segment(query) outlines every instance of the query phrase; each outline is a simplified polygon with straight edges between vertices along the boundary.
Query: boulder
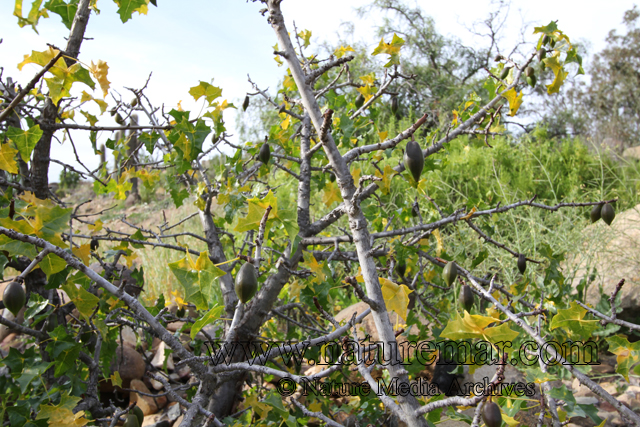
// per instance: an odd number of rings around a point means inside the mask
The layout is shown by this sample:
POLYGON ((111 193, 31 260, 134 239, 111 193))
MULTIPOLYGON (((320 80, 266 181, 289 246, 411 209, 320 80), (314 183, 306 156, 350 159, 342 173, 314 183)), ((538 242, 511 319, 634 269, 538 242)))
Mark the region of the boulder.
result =
POLYGON ((126 345, 124 346, 118 346, 116 350, 116 358, 115 363, 112 364, 111 369, 112 373, 118 371, 123 382, 127 381, 128 382, 135 379, 139 380, 143 377, 146 371, 146 366, 143 357, 134 349, 126 345))
POLYGON ((572 284, 574 291, 583 278, 587 284, 586 289, 586 302, 594 306, 599 302, 602 291, 607 299, 611 294, 620 280, 624 277, 625 283, 621 291, 621 307, 628 313, 634 313, 640 306, 640 263, 640 205, 622 212, 618 212, 610 227, 601 220, 586 227, 583 233, 585 237, 584 242, 578 253, 569 254, 561 266, 565 277, 573 277, 572 284))
POLYGON ((634 146, 636 147, 632 147, 625 149, 622 155, 624 159, 640 160, 640 146, 634 146))

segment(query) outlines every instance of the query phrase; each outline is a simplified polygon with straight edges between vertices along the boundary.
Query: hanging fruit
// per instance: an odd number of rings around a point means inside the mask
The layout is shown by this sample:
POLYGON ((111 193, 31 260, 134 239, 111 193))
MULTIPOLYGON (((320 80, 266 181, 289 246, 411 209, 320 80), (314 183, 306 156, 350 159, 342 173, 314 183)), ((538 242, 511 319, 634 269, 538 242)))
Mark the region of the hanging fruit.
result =
POLYGON ((262 146, 259 151, 258 158, 263 164, 267 164, 269 162, 271 154, 270 153, 270 148, 267 142, 265 142, 262 146))
POLYGON ((601 215, 602 205, 600 204, 596 205, 595 204, 591 211, 590 216, 591 222, 594 223, 600 219, 601 215))
POLYGON ((474 303, 474 295, 469 285, 466 284, 461 287, 460 297, 460 302, 463 308, 468 312, 470 312, 472 307, 474 303))
POLYGON ((458 273, 457 266, 454 261, 449 261, 446 265, 443 270, 443 278, 446 284, 449 286, 455 282, 458 273))
POLYGON ((601 217, 605 223, 606 222, 610 226, 615 217, 615 212, 613 207, 609 203, 605 203, 602 207, 601 212, 601 217))
POLYGON ((499 407, 496 403, 492 402, 486 402, 483 408, 483 412, 482 417, 487 427, 500 427, 502 424, 502 417, 501 412, 499 407))
POLYGON ((235 285, 235 290, 241 303, 247 303, 255 294, 257 290, 257 277, 255 267, 250 263, 245 263, 240 269, 236 276, 235 285))
POLYGON ((412 140, 407 143, 404 155, 404 164, 406 168, 410 171, 415 181, 419 182, 421 173, 423 169, 424 165, 424 156, 419 144, 416 141, 412 140))
POLYGON ((5 289, 3 295, 3 300, 4 305, 16 318, 20 310, 24 307, 26 300, 26 295, 24 290, 20 283, 14 281, 9 283, 5 289))
POLYGON ((526 258, 524 254, 519 254, 517 264, 518 269, 522 275, 523 273, 524 275, 526 268, 526 258))
POLYGON ((246 111, 247 107, 248 109, 250 99, 248 95, 246 95, 242 105, 243 111, 246 111))

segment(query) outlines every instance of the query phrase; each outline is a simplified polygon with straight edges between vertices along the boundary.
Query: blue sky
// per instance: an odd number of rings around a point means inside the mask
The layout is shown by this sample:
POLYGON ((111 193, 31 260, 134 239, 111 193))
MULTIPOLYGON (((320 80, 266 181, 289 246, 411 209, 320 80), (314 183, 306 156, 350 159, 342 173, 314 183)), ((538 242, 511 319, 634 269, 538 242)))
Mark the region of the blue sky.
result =
MULTIPOLYGON (((87 63, 100 59, 108 62, 110 86, 128 100, 132 97, 124 87, 142 87, 150 72, 153 72, 147 95, 158 105, 164 102, 167 112, 181 101, 184 109, 199 112, 202 106, 190 97, 188 90, 200 80, 209 82, 213 78, 213 84, 223 89, 223 97, 238 104, 251 88, 247 80, 247 74, 263 88, 274 88, 285 70, 278 67, 273 59, 272 48, 276 41, 273 31, 259 11, 261 4, 236 0, 158 0, 158 8, 150 6, 148 15, 136 15, 124 25, 119 19, 114 2, 98 1, 101 14, 91 16, 86 36, 95 40, 84 40, 79 59, 87 63)), ((606 35, 613 27, 623 31, 622 16, 635 2, 624 0, 609 1, 604 8, 602 0, 538 0, 534 1, 512 0, 501 46, 503 51, 509 52, 523 25, 529 26, 524 39, 534 43, 533 26, 545 25, 557 18, 559 27, 574 40, 589 41, 591 53, 604 48, 606 35)), ((379 41, 374 34, 376 16, 360 21, 353 8, 370 3, 362 0, 285 0, 282 6, 289 31, 293 31, 293 20, 298 28, 312 31, 312 43, 327 40, 335 42, 342 22, 355 22, 355 39, 366 42, 372 51, 379 41)), ((13 13, 13 2, 3 2, 0 7, 0 67, 4 67, 4 76, 10 76, 24 85, 40 68, 34 65, 25 66, 20 73, 15 66, 32 50, 45 50, 47 42, 64 48, 68 31, 57 15, 41 20, 37 34, 29 27, 19 28, 13 13)), ((437 28, 443 35, 455 35, 468 45, 482 46, 485 42, 465 29, 486 18, 498 0, 416 1, 407 0, 407 4, 419 6, 435 19, 437 28)), ((81 157, 88 159, 87 166, 96 167, 99 160, 79 130, 74 140, 78 143, 81 157)), ((68 142, 62 145, 53 142, 51 156, 74 165, 68 142)), ((230 109, 224 114, 229 128, 233 132, 235 112, 230 109)), ((60 166, 52 164, 49 180, 56 181, 60 172, 60 166)), ((116 125, 106 113, 100 117, 99 125, 116 125)), ((110 136, 103 132, 98 139, 103 141, 110 136)), ((110 95, 106 101, 115 105, 110 95)), ((24 8, 28 10, 29 2, 25 1, 24 8)))

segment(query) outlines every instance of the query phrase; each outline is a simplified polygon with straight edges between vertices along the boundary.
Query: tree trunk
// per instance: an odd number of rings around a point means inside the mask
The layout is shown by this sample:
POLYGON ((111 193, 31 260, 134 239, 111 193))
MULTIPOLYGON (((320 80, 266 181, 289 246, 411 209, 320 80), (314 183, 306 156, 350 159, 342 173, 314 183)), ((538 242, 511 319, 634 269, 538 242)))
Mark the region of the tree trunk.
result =
MULTIPOLYGON (((49 163, 51 144, 54 131, 51 129, 43 129, 43 133, 40 139, 34 148, 31 172, 32 182, 35 196, 41 199, 45 199, 49 197, 48 179, 49 163)), ((90 14, 89 6, 92 0, 80 0, 76 14, 73 21, 67 46, 66 51, 71 58, 64 57, 68 67, 77 61, 72 58, 77 58, 79 53, 90 14)), ((51 100, 47 98, 42 116, 40 117, 39 122, 45 126, 54 124, 58 113, 58 106, 54 105, 51 100)))

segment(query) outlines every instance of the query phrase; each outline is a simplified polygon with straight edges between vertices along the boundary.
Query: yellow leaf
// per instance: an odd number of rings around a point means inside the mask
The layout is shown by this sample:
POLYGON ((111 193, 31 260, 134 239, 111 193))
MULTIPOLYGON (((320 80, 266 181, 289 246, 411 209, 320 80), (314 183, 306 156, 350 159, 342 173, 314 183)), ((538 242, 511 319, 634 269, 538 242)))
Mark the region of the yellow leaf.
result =
POLYGON ((386 140, 388 133, 387 131, 382 131, 384 132, 378 132, 378 137, 379 135, 380 142, 384 142, 386 140))
POLYGON ((397 173, 387 164, 384 169, 382 176, 379 171, 376 170, 375 175, 378 177, 382 178, 382 181, 378 182, 378 186, 379 186, 383 195, 389 194, 391 183, 392 178, 397 173))
POLYGON ((366 86, 371 86, 374 84, 375 80, 375 72, 374 74, 373 72, 366 75, 360 77, 360 78, 366 86))
POLYGON ((515 116, 519 108, 522 103, 523 92, 522 91, 518 94, 514 87, 512 89, 506 92, 503 96, 508 100, 509 104, 509 111, 510 109, 509 116, 515 116))
POLYGON ((340 45, 342 46, 334 51, 334 55, 338 58, 340 58, 345 55, 347 51, 355 52, 353 48, 351 46, 347 45, 346 47, 342 45, 340 45))
POLYGON ((503 420, 508 426, 513 427, 518 425, 520 423, 513 418, 503 413, 502 414, 502 418, 503 420))
POLYGON ((298 35, 304 42, 304 47, 308 47, 310 43, 310 38, 312 34, 313 33, 309 30, 304 30, 300 32, 299 31, 298 35))
POLYGON ((43 419, 48 419, 49 426, 64 427, 80 427, 90 423, 84 416, 84 411, 80 411, 74 414, 73 410, 80 400, 80 397, 68 396, 65 392, 62 396, 59 404, 55 406, 53 405, 41 405, 39 411, 36 416, 36 420, 43 419))
POLYGON ((356 186, 359 186, 359 181, 361 174, 361 170, 359 167, 355 167, 355 169, 351 172, 354 182, 356 186))
POLYGON ((121 387, 122 385, 122 380, 118 371, 115 371, 110 377, 110 379, 114 386, 121 387))
POLYGON ((461 218, 462 220, 466 220, 470 218, 477 210, 478 209, 474 206, 470 212, 468 214, 461 218))
POLYGON ((322 407, 322 403, 319 401, 317 401, 308 405, 309 409, 314 412, 318 412, 321 411, 322 407))
POLYGON ((89 70, 98 82, 103 92, 103 97, 107 97, 110 84, 107 78, 108 70, 109 68, 106 62, 101 60, 98 60, 96 65, 92 60, 89 70))
POLYGON ((341 194, 337 185, 332 182, 328 182, 324 189, 323 198, 322 200, 328 208, 335 202, 339 203, 342 199, 341 194))
POLYGON ((103 226, 103 222, 99 219, 97 219, 94 224, 94 225, 89 224, 88 227, 92 232, 92 234, 95 234, 102 230, 103 226))
POLYGON ((402 284, 399 285, 385 278, 380 277, 379 279, 385 304, 388 310, 394 311, 405 321, 407 317, 407 307, 409 303, 409 295, 412 291, 406 285, 402 284))
POLYGON ((88 266, 89 264, 91 248, 90 250, 90 244, 88 243, 83 245, 79 247, 75 247, 72 249, 72 253, 80 259, 81 259, 84 264, 88 266))
POLYGON ((323 270, 323 266, 319 264, 314 256, 308 256, 309 260, 302 264, 306 268, 312 271, 314 274, 312 281, 316 283, 324 282, 326 276, 323 270))
POLYGON ((12 174, 18 174, 18 166, 16 161, 15 156, 18 152, 18 150, 11 147, 9 143, 0 145, 0 169, 4 170, 12 174))
POLYGON ((432 233, 436 239, 437 243, 436 252, 438 256, 440 255, 443 249, 443 240, 439 231, 439 229, 436 229, 432 231, 432 233))
MULTIPOLYGON (((283 130, 287 130, 291 123, 291 116, 287 114, 287 116, 286 118, 280 125, 283 130)), ((286 114, 285 112, 284 114, 286 114)))
POLYGON ((126 263, 128 268, 132 268, 133 264, 133 261, 138 257, 136 253, 132 251, 130 255, 123 255, 123 257, 126 261, 126 263))

